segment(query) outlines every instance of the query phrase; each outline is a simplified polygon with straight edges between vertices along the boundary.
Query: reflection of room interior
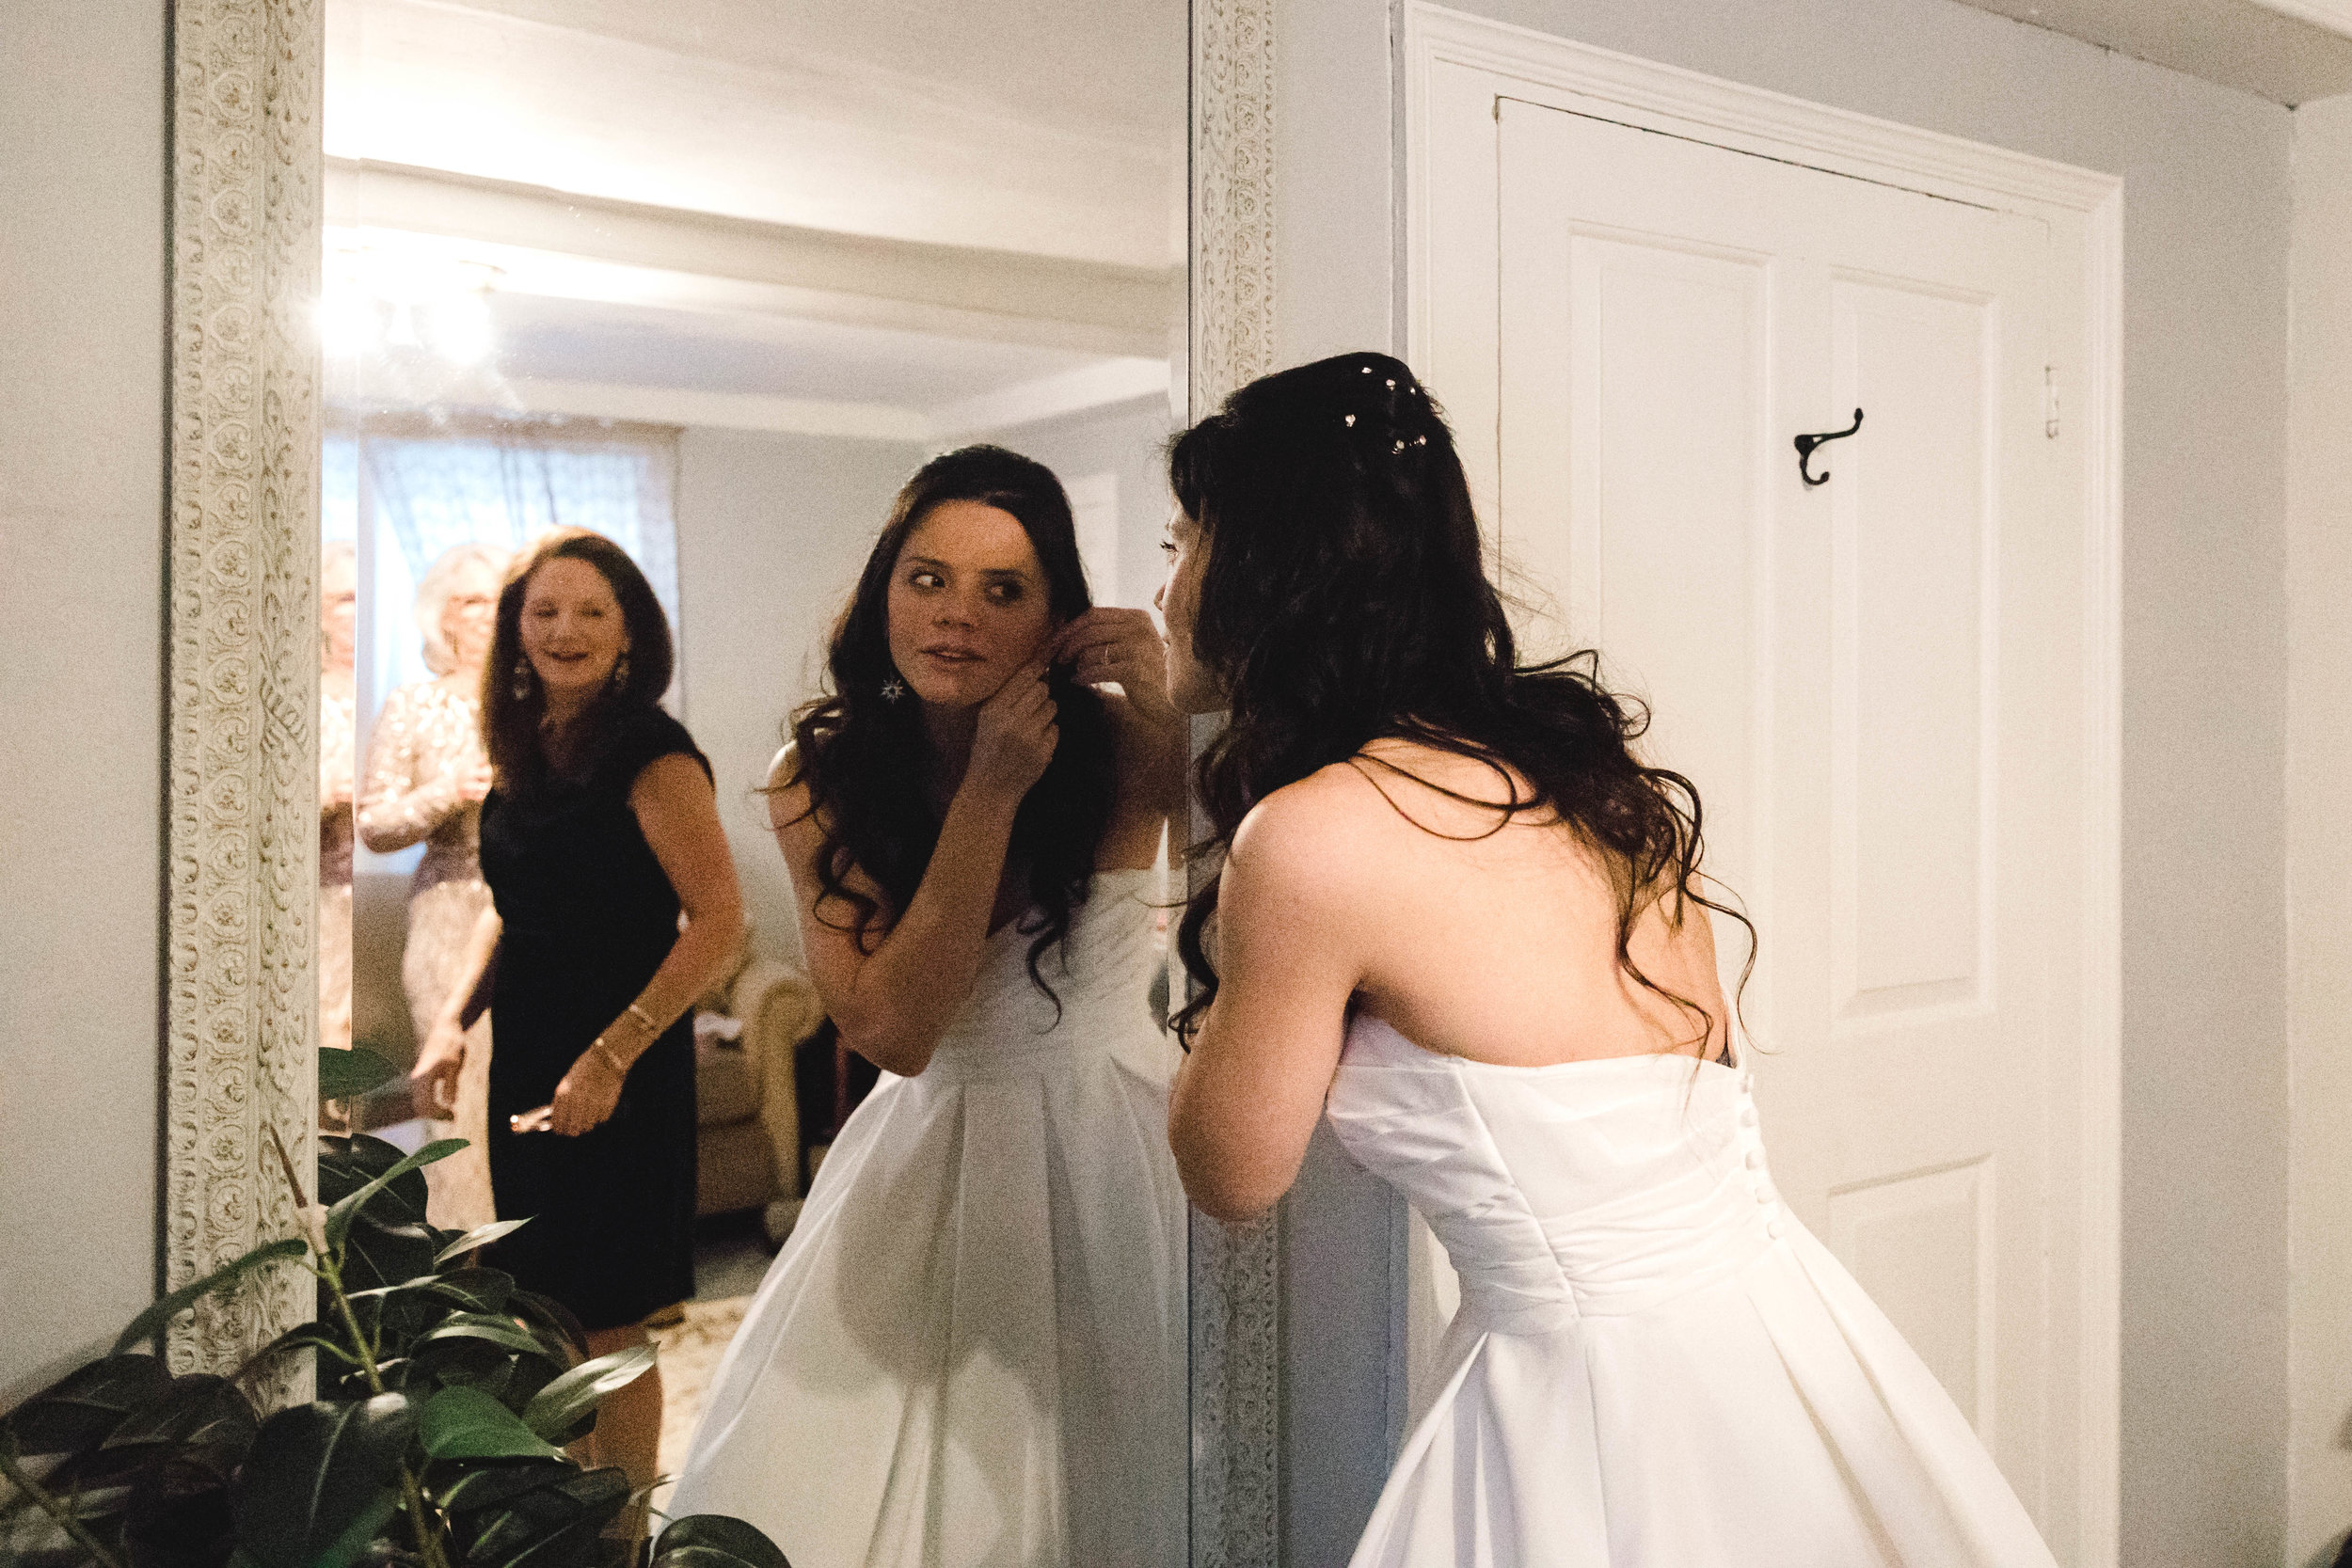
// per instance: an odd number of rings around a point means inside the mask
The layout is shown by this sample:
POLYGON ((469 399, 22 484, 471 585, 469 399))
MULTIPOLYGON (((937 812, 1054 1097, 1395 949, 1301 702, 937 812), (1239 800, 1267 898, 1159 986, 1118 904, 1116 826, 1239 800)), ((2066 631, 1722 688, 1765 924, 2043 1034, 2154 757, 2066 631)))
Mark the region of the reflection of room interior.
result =
MULTIPOLYGON (((675 705, 712 754, 761 952, 791 956, 789 895, 749 791, 765 773, 784 711, 814 675, 811 653, 897 483, 928 453, 970 440, 999 440, 1050 464, 1067 480, 1099 596, 1139 605, 1156 584, 1164 491, 1152 456, 1170 421, 1168 360, 1181 314, 1182 33, 1131 16, 983 29, 992 56, 1022 64, 1018 101, 987 92, 972 38, 916 46, 883 8, 766 19, 767 7, 731 7, 725 31, 643 17, 559 27, 516 8, 344 0, 329 8, 326 330, 331 400, 376 423, 385 397, 466 407, 461 427, 479 440, 532 445, 533 432, 642 431, 672 511, 681 674, 675 705), (1088 60, 1087 71, 1052 74, 1061 58, 1088 60)), ((380 497, 329 443, 328 533, 375 515, 373 650, 386 647, 405 559, 388 547, 380 497)), ((399 1010, 374 1005, 401 866, 363 854, 356 885, 375 964, 359 977, 361 1035, 405 1050, 399 1010)), ((518 538, 554 515, 501 517, 492 503, 485 520, 518 538)))
MULTIPOLYGON (((871 1070, 810 1032, 820 1020, 798 959, 792 896, 757 794, 788 711, 814 689, 819 643, 899 483, 933 452, 994 440, 1046 462, 1066 480, 1097 600, 1142 605, 1156 585, 1166 499, 1155 452, 1172 424, 1170 356, 1181 339, 1184 172, 1181 7, 1138 30, 1134 18, 989 25, 914 48, 882 9, 776 18, 763 6, 726 6, 727 26, 582 9, 554 21, 520 8, 340 0, 329 8, 326 290, 319 314, 330 400, 323 495, 326 535, 354 545, 362 576, 357 708, 364 753, 397 691, 428 689, 415 606, 437 560, 474 542, 512 551, 549 526, 588 526, 619 541, 648 573, 675 625, 680 668, 670 704, 710 753, 752 926, 742 967, 706 999, 699 1041, 701 1212, 743 1218, 705 1237, 705 1294, 747 1291, 871 1070), (977 49, 1021 70, 1032 87, 1013 100, 989 89, 977 49), (1092 71, 1048 74, 1055 57, 1086 58, 1092 71)), ((448 898, 406 834, 363 831, 352 877, 354 1037, 401 1065, 416 1053, 420 940, 448 945, 412 922, 448 898)), ((367 1122, 404 1145, 435 1133, 394 1086, 369 1102, 367 1122)), ((671 1426, 691 1418, 691 1393, 672 1400, 671 1426)), ((701 1309, 672 1335, 710 1336, 701 1309)))

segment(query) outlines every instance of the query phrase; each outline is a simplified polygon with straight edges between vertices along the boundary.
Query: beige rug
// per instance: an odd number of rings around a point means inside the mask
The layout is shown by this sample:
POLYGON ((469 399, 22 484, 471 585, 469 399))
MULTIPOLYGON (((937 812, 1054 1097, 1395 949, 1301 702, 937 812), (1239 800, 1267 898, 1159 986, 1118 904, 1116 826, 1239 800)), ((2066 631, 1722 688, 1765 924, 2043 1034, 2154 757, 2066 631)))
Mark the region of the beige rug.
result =
MULTIPOLYGON (((664 1386, 664 1408, 658 1470, 665 1477, 674 1476, 683 1462, 691 1436, 725 1348, 740 1323, 752 1298, 747 1295, 685 1304, 683 1319, 675 1324, 652 1330, 664 1386)), ((668 1489, 666 1485, 655 1494, 655 1508, 662 1508, 668 1489)))

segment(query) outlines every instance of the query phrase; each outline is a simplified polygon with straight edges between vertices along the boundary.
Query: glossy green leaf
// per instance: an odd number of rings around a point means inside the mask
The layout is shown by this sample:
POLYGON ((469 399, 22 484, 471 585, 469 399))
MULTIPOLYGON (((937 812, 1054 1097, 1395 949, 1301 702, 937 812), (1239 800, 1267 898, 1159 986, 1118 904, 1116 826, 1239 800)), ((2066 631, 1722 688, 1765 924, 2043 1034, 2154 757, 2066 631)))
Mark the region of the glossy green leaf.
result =
POLYGON ((572 1311, 551 1297, 525 1290, 515 1290, 505 1305, 504 1310, 534 1326, 548 1331, 552 1338, 566 1344, 574 1354, 583 1359, 589 1354, 585 1329, 572 1311))
POLYGON ((550 1465, 547 1482, 504 1497, 497 1503, 460 1514, 460 1537, 468 1568, 571 1568, 594 1550, 596 1537, 628 1502, 632 1492, 625 1473, 613 1468, 580 1472, 550 1465))
POLYGON ((425 1403, 419 1417, 419 1438, 427 1455, 434 1460, 560 1458, 563 1451, 541 1440, 523 1420, 490 1394, 472 1387, 460 1386, 442 1389, 425 1403))
POLYGON ((316 1402, 278 1412, 262 1423, 235 1488, 237 1542, 261 1568, 345 1568, 391 1515, 400 1501, 399 1470, 417 1423, 412 1402, 398 1393, 349 1403, 316 1402))
POLYGON ((568 1461, 529 1460, 451 1465, 434 1467, 434 1498, 438 1507, 453 1516, 504 1503, 519 1494, 546 1486, 577 1472, 568 1461))
POLYGON ((457 1257, 477 1250, 503 1238, 530 1222, 526 1218, 498 1221, 476 1227, 441 1250, 435 1259, 436 1265, 443 1264, 457 1257))
MULTIPOLYGON (((407 1157, 405 1151, 387 1141, 365 1133, 346 1138, 323 1135, 318 1141, 317 1173, 319 1204, 330 1207, 373 1179, 387 1173, 407 1157)), ((421 1170, 412 1169, 397 1178, 371 1206, 372 1216, 385 1224, 425 1224, 430 1193, 421 1170)))
POLYGON ((172 1377, 155 1357, 142 1354, 114 1354, 78 1369, 23 1402, 0 1420, 0 1433, 5 1433, 16 1453, 26 1456, 67 1453, 97 1445, 135 1411, 167 1396, 172 1377))
POLYGON ((650 1568, 791 1568, 784 1553, 761 1531, 740 1519, 720 1514, 696 1514, 675 1519, 660 1533, 652 1549, 650 1568))
POLYGON ((342 1100, 368 1093, 392 1079, 398 1070, 385 1058, 363 1046, 345 1049, 327 1048, 318 1051, 318 1094, 321 1101, 342 1100))
POLYGON ((328 1211, 325 1224, 326 1240, 330 1248, 340 1247, 359 1211, 379 1194, 404 1175, 453 1155, 468 1147, 467 1140, 452 1138, 432 1141, 347 1196, 336 1201, 328 1211))
POLYGON ((181 1449, 215 1449, 240 1458, 249 1448, 261 1419, 244 1394, 225 1378, 208 1374, 185 1374, 176 1378, 162 1398, 134 1412, 105 1438, 105 1448, 166 1445, 181 1449))
POLYGON ((157 1338, 173 1318, 208 1293, 254 1270, 282 1259, 295 1259, 307 1256, 308 1244, 299 1238, 284 1238, 258 1247, 219 1269, 157 1301, 131 1322, 115 1342, 114 1354, 120 1354, 135 1345, 157 1338))
POLYGON ((342 1267, 346 1290, 401 1286, 430 1275, 433 1255, 438 1247, 429 1228, 418 1223, 386 1224, 373 1211, 359 1213, 343 1239, 342 1267))
POLYGON ((551 1354, 550 1349, 537 1335, 510 1319, 485 1314, 453 1313, 419 1339, 419 1345, 453 1338, 465 1338, 483 1339, 515 1353, 538 1354, 551 1354))
POLYGON ((593 1414, 599 1402, 654 1368, 657 1354, 651 1345, 643 1345, 582 1363, 554 1379, 531 1401, 522 1418, 542 1438, 554 1443, 571 1443, 593 1426, 593 1414))

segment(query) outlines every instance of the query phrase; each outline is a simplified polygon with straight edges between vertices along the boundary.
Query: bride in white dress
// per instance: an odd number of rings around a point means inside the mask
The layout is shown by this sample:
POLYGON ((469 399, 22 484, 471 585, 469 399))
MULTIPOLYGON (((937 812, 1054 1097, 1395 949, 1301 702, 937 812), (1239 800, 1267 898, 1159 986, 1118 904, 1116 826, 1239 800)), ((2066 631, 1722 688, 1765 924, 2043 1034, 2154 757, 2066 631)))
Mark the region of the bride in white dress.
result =
POLYGON ((1359 354, 1284 372, 1245 388, 1172 449, 1175 559, 1166 597, 1172 696, 1190 711, 1232 711, 1202 772, 1204 805, 1227 853, 1219 879, 1187 911, 1179 944, 1202 991, 1184 1021, 1193 1047, 1176 1083, 1170 1133, 1188 1194, 1220 1218, 1261 1213, 1291 1185, 1319 1116, 1358 1161, 1396 1186, 1437 1232, 1462 1281, 1462 1306, 1440 1344, 1430 1406, 1413 1427, 1352 1560, 1356 1568, 2051 1568, 2052 1556, 1954 1403, 1877 1308, 1773 1193, 1731 999, 1718 986, 1710 911, 1745 923, 1704 893, 1697 794, 1630 750, 1645 720, 1599 686, 1594 660, 1519 665, 1447 427, 1404 364, 1359 354))
POLYGON ((801 1216, 720 1367, 670 1505, 673 1513, 724 1513, 757 1525, 802 1568, 1172 1568, 1184 1560, 1185 1486, 1184 1201, 1164 1135, 1176 1050, 1151 1011, 1161 829, 1182 798, 1183 726, 1164 693, 1165 653, 1145 611, 1090 608, 1067 498, 1048 468, 987 446, 935 458, 905 486, 833 639, 832 694, 803 710, 771 780, 771 813, 798 891, 806 963, 843 1039, 885 1073, 834 1143, 801 1216))

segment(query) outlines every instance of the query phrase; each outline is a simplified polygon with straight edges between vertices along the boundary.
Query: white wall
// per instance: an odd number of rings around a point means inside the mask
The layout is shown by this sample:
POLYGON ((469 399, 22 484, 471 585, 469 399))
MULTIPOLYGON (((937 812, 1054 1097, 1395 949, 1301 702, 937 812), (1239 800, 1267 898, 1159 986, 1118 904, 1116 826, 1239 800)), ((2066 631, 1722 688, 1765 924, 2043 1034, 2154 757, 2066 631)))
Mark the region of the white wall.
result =
POLYGON ((2295 115, 2290 459, 2288 513, 2287 894, 2292 1088, 2291 1499, 2288 1562, 2300 1564, 2320 1556, 2352 1527, 2352 1457, 2344 1437, 2352 1408, 2352 95, 2303 105, 2295 115))
MULTIPOLYGON (((2132 1567, 2275 1565, 2286 1551, 2288 1093, 2285 1007, 2286 376, 2289 113, 2277 106, 1945 0, 1465 0, 1465 8, 1593 44, 2122 176, 2125 182, 2124 898, 2122 1561, 2132 1567)), ((1278 311, 1283 360, 1398 341, 1389 8, 1382 0, 1281 0, 1278 15, 1278 311)), ((1294 1424, 1285 1450, 1334 1485, 1382 1462, 1367 1409, 1342 1425, 1294 1424)), ((1368 1217, 1345 1247, 1363 1270, 1385 1267, 1368 1217)), ((1332 1378, 1376 1377, 1380 1359, 1366 1347, 1344 1368, 1327 1346, 1332 1378)), ((1336 1534, 1315 1541, 1302 1561, 1340 1560, 1336 1534)), ((1302 1295, 1286 1307, 1294 1321, 1316 1308, 1302 1295)))
POLYGON ((693 428, 681 436, 676 492, 683 719, 713 763, 722 814, 761 952, 797 961, 800 948, 789 879, 768 827, 764 799, 753 793, 763 782, 791 712, 815 692, 822 669, 822 642, 850 591, 897 491, 926 455, 913 444, 693 428))
POLYGON ((0 1408, 72 1352, 108 1338, 153 1296, 157 1272, 161 758, 166 345, 166 7, 158 0, 18 0, 0 8, 0 877, 8 907, 0 921, 0 1408))
POLYGON ((1178 426, 1164 399, 1155 395, 1025 425, 977 434, 967 438, 1002 445, 1052 467, 1068 483, 1095 473, 1115 473, 1119 481, 1120 516, 1117 595, 1107 596, 1101 582, 1091 584, 1099 601, 1131 607, 1147 608, 1165 577, 1165 559, 1160 548, 1171 505, 1162 453, 1165 441, 1178 426))

